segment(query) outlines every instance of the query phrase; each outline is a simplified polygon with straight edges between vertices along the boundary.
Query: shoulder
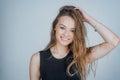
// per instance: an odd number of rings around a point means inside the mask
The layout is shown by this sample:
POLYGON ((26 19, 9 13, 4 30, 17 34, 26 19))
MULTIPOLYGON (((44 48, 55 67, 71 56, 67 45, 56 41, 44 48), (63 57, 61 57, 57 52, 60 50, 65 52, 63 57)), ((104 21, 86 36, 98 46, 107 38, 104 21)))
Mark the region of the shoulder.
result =
POLYGON ((40 59, 40 52, 38 52, 34 53, 31 57, 31 61, 29 61, 33 64, 39 65, 40 59))
POLYGON ((41 63, 40 62, 41 55, 43 57, 46 55, 44 54, 48 52, 48 50, 42 50, 40 51, 39 51, 35 53, 31 56, 31 62, 37 63, 41 63))
POLYGON ((35 60, 39 59, 40 56, 40 52, 38 52, 34 53, 31 57, 31 59, 37 59, 35 60))

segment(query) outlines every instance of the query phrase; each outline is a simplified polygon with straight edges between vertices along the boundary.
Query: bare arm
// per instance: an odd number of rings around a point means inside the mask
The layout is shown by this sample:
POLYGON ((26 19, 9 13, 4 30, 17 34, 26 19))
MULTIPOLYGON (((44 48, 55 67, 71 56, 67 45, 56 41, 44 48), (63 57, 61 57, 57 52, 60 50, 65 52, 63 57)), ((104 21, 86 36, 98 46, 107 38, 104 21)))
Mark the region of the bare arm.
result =
POLYGON ((104 56, 113 49, 117 46, 120 41, 120 38, 116 35, 114 34, 116 33, 114 33, 104 25, 100 23, 87 14, 86 12, 79 8, 79 11, 82 13, 83 17, 83 21, 84 21, 91 25, 101 36, 104 40, 105 41, 101 44, 94 46, 90 48, 91 51, 87 57, 86 56, 87 62, 90 62, 95 61, 95 60, 100 58, 104 56))
POLYGON ((41 53, 35 53, 37 54, 33 54, 30 61, 29 72, 30 76, 30 80, 39 80, 40 76, 40 59, 39 54, 41 53))

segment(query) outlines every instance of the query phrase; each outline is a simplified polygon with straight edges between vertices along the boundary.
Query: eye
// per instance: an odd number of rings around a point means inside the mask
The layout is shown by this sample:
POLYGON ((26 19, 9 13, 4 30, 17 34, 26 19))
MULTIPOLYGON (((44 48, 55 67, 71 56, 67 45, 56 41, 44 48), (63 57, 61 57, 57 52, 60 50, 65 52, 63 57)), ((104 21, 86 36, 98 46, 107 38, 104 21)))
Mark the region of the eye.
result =
POLYGON ((64 27, 60 26, 60 29, 66 29, 64 27))
POLYGON ((71 32, 75 32, 75 30, 71 30, 71 32))

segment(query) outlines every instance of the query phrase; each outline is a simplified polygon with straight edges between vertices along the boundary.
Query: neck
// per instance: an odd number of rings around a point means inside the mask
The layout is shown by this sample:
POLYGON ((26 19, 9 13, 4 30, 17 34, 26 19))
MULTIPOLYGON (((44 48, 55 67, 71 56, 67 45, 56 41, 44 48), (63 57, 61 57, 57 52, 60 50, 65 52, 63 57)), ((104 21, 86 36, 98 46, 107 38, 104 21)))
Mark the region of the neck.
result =
POLYGON ((69 49, 68 50, 68 46, 64 46, 62 45, 56 44, 54 47, 55 52, 62 54, 63 52, 63 54, 67 53, 69 49))

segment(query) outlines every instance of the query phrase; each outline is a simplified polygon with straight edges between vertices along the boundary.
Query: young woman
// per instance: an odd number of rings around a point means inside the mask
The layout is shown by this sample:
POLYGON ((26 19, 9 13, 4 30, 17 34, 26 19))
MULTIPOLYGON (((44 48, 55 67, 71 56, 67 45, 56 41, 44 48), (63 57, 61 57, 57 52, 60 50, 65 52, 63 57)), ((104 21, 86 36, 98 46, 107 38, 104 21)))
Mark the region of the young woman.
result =
POLYGON ((87 14, 85 11, 80 8, 77 8, 73 6, 65 6, 61 8, 59 13, 55 19, 53 23, 52 29, 51 32, 51 40, 46 49, 42 51, 40 51, 32 55, 30 63, 30 80, 40 80, 38 79, 47 80, 85 80, 86 78, 86 74, 87 70, 86 68, 87 64, 88 64, 106 55, 107 54, 117 46, 120 41, 119 37, 118 37, 110 30, 104 25, 100 23, 87 14), (91 25, 100 35, 104 40, 104 42, 95 46, 89 47, 87 49, 85 39, 86 32, 84 24, 84 22, 85 22, 91 25))

